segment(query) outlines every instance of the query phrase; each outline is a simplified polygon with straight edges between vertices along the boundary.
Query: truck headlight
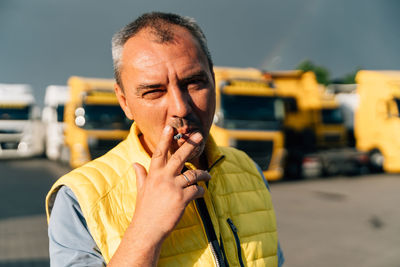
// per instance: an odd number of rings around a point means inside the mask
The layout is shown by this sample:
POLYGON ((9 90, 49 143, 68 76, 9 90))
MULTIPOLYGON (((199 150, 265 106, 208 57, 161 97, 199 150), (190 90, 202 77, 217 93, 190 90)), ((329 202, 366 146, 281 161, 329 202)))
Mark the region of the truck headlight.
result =
POLYGON ((24 153, 28 152, 29 147, 28 143, 27 143, 23 141, 19 143, 18 146, 18 151, 22 152, 20 153, 24 153))

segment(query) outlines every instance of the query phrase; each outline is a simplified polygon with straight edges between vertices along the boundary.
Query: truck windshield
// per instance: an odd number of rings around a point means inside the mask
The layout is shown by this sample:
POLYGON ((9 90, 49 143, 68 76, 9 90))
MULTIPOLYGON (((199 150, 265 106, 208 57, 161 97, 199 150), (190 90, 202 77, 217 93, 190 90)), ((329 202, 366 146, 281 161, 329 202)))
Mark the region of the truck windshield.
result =
POLYGON ((58 105, 56 111, 57 109, 57 121, 59 122, 63 122, 64 118, 64 105, 58 105))
POLYGON ((125 115, 119 105, 84 105, 83 108, 84 118, 79 126, 85 129, 92 130, 127 130, 130 128, 131 122, 125 115))
POLYGON ((0 120, 29 120, 30 116, 31 106, 23 105, 4 105, 0 104, 0 120))
POLYGON ((343 124, 343 116, 341 110, 338 108, 334 108, 336 109, 322 109, 322 120, 324 124, 343 124))
POLYGON ((222 127, 228 129, 240 129, 263 130, 278 130, 281 126, 283 115, 283 104, 281 100, 275 97, 260 96, 232 95, 221 93, 221 104, 222 120, 218 124, 222 127))

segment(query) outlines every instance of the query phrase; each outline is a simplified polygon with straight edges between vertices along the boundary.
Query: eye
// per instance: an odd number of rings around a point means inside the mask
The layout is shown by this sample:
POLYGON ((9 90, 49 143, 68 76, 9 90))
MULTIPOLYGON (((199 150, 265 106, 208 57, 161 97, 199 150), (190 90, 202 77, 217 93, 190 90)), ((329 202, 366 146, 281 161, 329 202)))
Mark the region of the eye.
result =
POLYGON ((207 80, 203 78, 195 78, 197 79, 190 80, 187 84, 187 89, 190 90, 196 90, 203 89, 207 84, 207 80))
POLYGON ((165 90, 163 89, 150 89, 152 90, 148 90, 142 93, 142 98, 147 99, 156 99, 164 95, 165 94, 165 90))

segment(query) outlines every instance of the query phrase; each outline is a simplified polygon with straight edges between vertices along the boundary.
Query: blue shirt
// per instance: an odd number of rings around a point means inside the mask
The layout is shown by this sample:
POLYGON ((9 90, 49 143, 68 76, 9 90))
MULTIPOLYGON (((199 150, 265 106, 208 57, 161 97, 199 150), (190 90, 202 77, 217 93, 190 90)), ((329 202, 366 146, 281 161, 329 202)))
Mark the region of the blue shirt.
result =
MULTIPOLYGON (((92 236, 91 235, 79 204, 76 197, 70 188, 64 186, 58 191, 51 215, 48 228, 50 261, 51 266, 106 266, 104 259, 92 236)), ((282 266, 284 262, 283 252, 278 241, 278 267, 282 266)), ((270 189, 268 183, 262 174, 266 186, 270 189)), ((259 167, 259 171, 262 173, 259 167)))

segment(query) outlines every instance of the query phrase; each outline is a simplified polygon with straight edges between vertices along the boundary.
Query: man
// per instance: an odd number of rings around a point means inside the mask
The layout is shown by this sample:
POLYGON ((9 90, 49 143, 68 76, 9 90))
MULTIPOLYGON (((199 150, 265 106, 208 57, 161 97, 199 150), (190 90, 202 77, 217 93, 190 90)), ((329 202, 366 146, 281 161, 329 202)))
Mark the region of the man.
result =
POLYGON ((52 265, 119 266, 250 266, 254 265, 277 266, 283 262, 278 245, 275 217, 269 192, 257 167, 244 153, 233 149, 217 147, 209 135, 216 105, 213 66, 204 35, 201 30, 193 20, 172 14, 151 13, 143 15, 113 36, 113 54, 116 83, 115 90, 119 102, 127 117, 135 121, 126 140, 105 155, 73 171, 59 179, 48 194, 46 204, 49 221, 50 255, 52 265))

